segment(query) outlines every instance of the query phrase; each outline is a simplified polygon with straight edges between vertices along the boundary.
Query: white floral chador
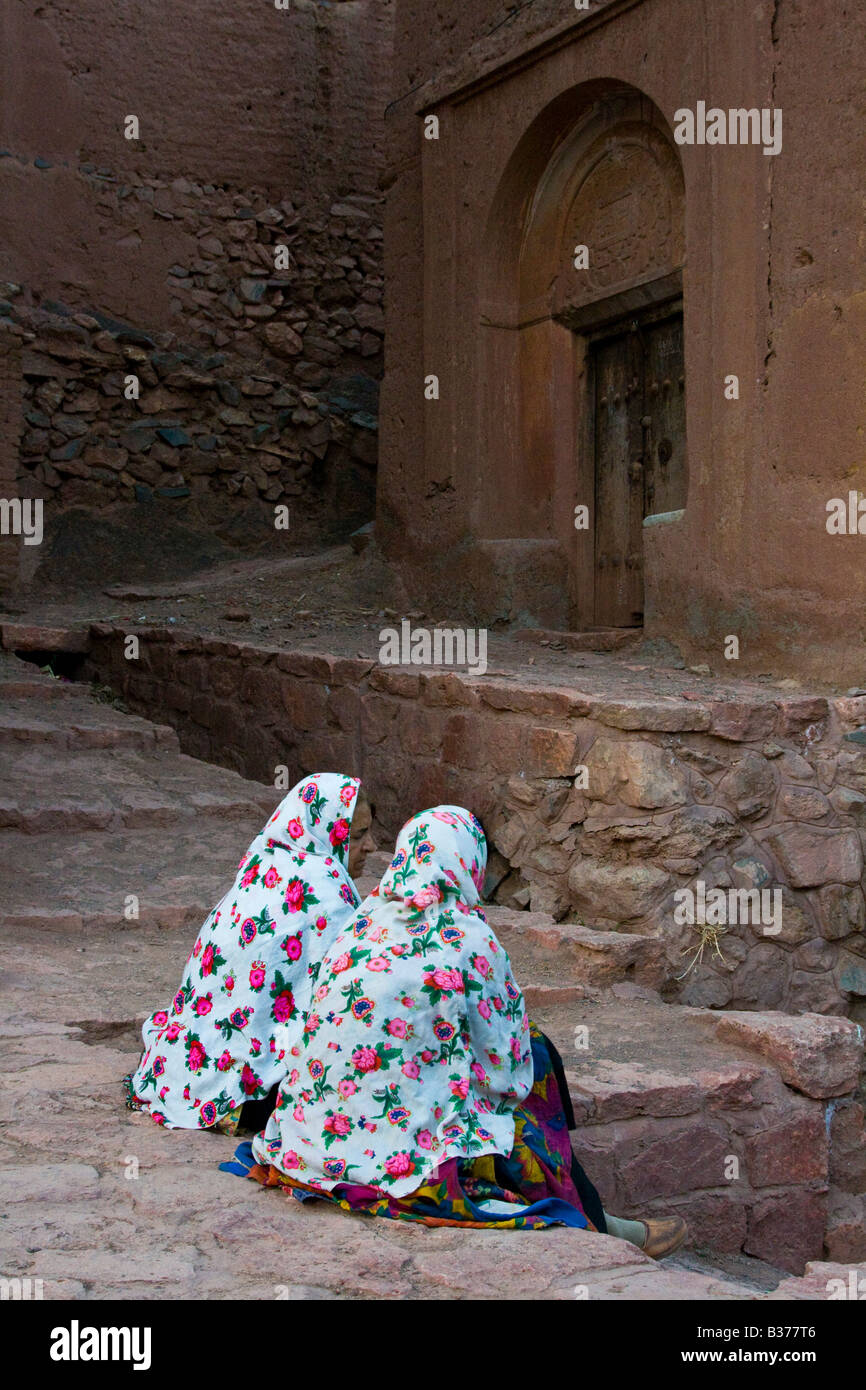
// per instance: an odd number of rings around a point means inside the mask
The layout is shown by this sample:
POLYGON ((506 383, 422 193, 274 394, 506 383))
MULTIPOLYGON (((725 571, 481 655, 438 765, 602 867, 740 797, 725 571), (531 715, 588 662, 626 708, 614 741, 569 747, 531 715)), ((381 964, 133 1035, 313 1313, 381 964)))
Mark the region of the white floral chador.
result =
POLYGON ((514 1107, 529 1094, 533 1080, 529 1026, 521 993, 513 980, 508 958, 477 906, 486 863, 486 843, 479 822, 462 807, 440 806, 412 817, 400 833, 391 865, 378 886, 343 927, 322 958, 303 1031, 291 1023, 285 1030, 287 1075, 280 1085, 276 1110, 252 1146, 254 1159, 312 1187, 329 1191, 341 1183, 368 1185, 397 1197, 412 1193, 445 1159, 511 1153, 514 1142, 514 1107))
POLYGON ((275 1039, 275 1029, 292 1020, 303 1020, 311 995, 310 961, 318 961, 359 903, 346 869, 351 821, 360 784, 356 779, 331 773, 306 777, 288 794, 241 859, 234 885, 204 921, 170 1009, 155 1012, 142 1029, 144 1053, 128 1087, 131 1106, 148 1110, 156 1122, 177 1128, 208 1128, 227 1119, 245 1100, 262 1098, 284 1076, 288 1065, 275 1039))

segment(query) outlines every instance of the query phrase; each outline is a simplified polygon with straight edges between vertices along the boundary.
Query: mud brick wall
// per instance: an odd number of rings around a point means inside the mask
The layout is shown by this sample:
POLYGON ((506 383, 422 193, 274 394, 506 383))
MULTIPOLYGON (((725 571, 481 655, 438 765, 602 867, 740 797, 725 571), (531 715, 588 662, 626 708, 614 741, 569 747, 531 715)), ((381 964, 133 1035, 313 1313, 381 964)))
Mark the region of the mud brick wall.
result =
POLYGON ((866 903, 863 891, 863 842, 866 837, 866 698, 795 697, 761 701, 612 700, 572 691, 381 667, 371 661, 284 651, 151 629, 140 631, 140 658, 127 661, 119 628, 94 626, 88 670, 119 691, 133 710, 175 725, 186 751, 266 782, 285 764, 293 778, 323 767, 348 769, 365 778, 384 833, 392 836, 413 809, 443 801, 464 802, 481 815, 500 867, 497 900, 601 928, 662 937, 667 957, 666 995, 699 1006, 841 1013, 866 1022, 866 903), (673 923, 674 893, 700 880, 709 886, 781 889, 782 931, 768 937, 760 924, 733 924, 694 968, 686 970, 701 943, 697 927, 673 923), (573 771, 585 766, 589 786, 576 790, 573 771))
MULTIPOLYGON (((116 502, 192 499, 206 516, 230 511, 232 497, 296 505, 292 535, 339 529, 344 533, 370 517, 374 509, 378 384, 382 369, 381 240, 376 197, 352 194, 320 216, 302 215, 289 200, 273 207, 262 190, 224 198, 184 180, 162 186, 150 179, 119 207, 128 214, 130 236, 141 220, 153 224, 160 212, 179 226, 186 248, 166 274, 177 330, 158 331, 121 322, 91 306, 83 312, 8 282, 1 290, 0 318, 19 326, 26 346, 21 359, 22 433, 18 476, 23 495, 42 496, 51 511, 70 506, 106 507, 116 502), (275 246, 290 247, 291 268, 275 272, 275 246), (131 373, 139 378, 139 399, 126 399, 124 382, 131 373)), ((116 186, 106 195, 121 200, 116 186)))
POLYGON ((13 324, 23 338, 19 383, 23 420, 18 480, 22 494, 45 498, 47 533, 67 508, 151 503, 195 528, 212 529, 261 508, 263 529, 252 540, 272 535, 275 503, 289 505, 293 540, 342 535, 373 516, 382 348, 381 115, 391 22, 390 0, 327 5, 299 0, 284 12, 260 0, 241 0, 226 9, 180 0, 167 7, 101 5, 95 0, 49 8, 22 0, 4 17, 6 40, 21 68, 6 71, 9 118, 0 152, 0 193, 9 218, 0 253, 0 323, 13 324), (124 378, 139 377, 140 399, 125 399, 124 378), (127 112, 140 122, 139 139, 125 139, 127 112), (276 264, 275 247, 287 247, 287 262, 276 264))
MULTIPOLYGON (((822 678, 829 668, 842 688, 863 683, 862 651, 852 637, 851 611, 863 610, 866 584, 857 535, 831 536, 826 529, 828 500, 847 496, 846 462, 862 458, 860 381, 854 345, 863 331, 861 220, 862 134, 857 95, 866 81, 866 10, 848 7, 844 40, 850 60, 839 64, 839 29, 817 21, 820 5, 744 0, 699 7, 689 0, 595 0, 582 12, 567 0, 478 0, 462 5, 403 0, 399 7, 388 123, 388 369, 382 416, 378 544, 400 565, 413 598, 461 604, 472 623, 491 623, 514 604, 544 626, 592 625, 594 584, 603 585, 607 558, 575 535, 573 506, 596 497, 588 377, 579 367, 580 340, 559 321, 561 292, 580 301, 583 281, 564 258, 548 269, 557 218, 557 170, 580 181, 579 130, 596 115, 616 140, 615 102, 627 91, 662 132, 697 102, 784 112, 784 149, 777 159, 755 148, 671 147, 682 174, 685 205, 684 382, 690 472, 685 506, 643 529, 645 625, 649 636, 674 642, 688 662, 716 666, 728 634, 741 636, 741 671, 822 678), (416 388, 428 372, 441 376, 435 407, 416 388), (736 404, 723 398, 726 374, 738 374, 742 395, 736 404), (540 602, 555 580, 560 610, 540 602), (438 139, 428 138, 422 116, 439 120, 438 139)), ((581 185, 596 212, 572 208, 593 231, 620 287, 645 288, 640 255, 629 273, 629 248, 676 243, 679 219, 666 221, 651 177, 635 176, 609 223, 588 177, 581 185)), ((595 308, 612 322, 626 308, 612 295, 595 308)))

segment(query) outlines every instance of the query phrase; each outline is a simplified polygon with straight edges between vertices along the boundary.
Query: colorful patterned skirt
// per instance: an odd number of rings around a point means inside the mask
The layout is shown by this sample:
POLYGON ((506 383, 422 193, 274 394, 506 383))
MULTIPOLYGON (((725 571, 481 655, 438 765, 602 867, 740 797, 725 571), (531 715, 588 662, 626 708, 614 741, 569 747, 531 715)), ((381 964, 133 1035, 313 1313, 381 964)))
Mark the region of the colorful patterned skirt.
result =
POLYGON ((552 1044, 533 1025, 531 1035, 535 1084, 524 1102, 515 1109, 515 1142, 509 1157, 494 1155, 445 1161, 413 1194, 397 1199, 371 1187, 341 1183, 329 1193, 314 1189, 273 1167, 256 1163, 250 1143, 241 1144, 231 1162, 219 1165, 223 1171, 250 1178, 267 1187, 281 1187, 297 1201, 323 1200, 349 1211, 440 1226, 527 1229, 563 1225, 605 1232, 604 1217, 599 1196, 573 1156, 569 1136, 574 1120, 560 1058, 552 1044))

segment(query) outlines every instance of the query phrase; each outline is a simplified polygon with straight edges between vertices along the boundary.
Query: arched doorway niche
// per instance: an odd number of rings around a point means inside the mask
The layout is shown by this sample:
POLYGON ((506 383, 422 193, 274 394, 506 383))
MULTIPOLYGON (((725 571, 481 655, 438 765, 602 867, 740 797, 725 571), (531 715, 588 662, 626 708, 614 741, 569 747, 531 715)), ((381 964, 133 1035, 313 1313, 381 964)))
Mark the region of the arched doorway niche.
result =
POLYGON ((481 399, 480 426, 487 472, 472 529, 486 538, 522 537, 558 540, 568 558, 568 610, 572 627, 640 625, 643 607, 643 524, 646 516, 680 516, 685 505, 687 485, 684 347, 684 186, 680 159, 669 128, 655 104, 634 88, 609 81, 578 85, 549 104, 519 140, 500 180, 487 220, 485 270, 480 289, 481 399), (589 509, 589 529, 575 528, 578 506, 589 509))

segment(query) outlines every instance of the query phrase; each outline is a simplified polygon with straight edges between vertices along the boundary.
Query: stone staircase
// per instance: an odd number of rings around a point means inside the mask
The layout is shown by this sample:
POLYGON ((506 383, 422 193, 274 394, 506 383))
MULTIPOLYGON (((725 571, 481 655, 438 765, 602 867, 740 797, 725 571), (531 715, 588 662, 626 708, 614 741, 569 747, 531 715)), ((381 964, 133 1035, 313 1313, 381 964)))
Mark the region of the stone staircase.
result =
MULTIPOLYGON (((89 687, 52 678, 6 652, 0 654, 0 836, 5 1085, 0 1132, 0 1189, 9 1218, 0 1224, 4 1274, 44 1278, 47 1297, 273 1297, 272 1287, 291 1287, 293 1297, 466 1297, 571 1298, 619 1298, 823 1298, 835 1261, 861 1261, 866 1156, 857 1087, 863 1046, 856 1024, 816 1015, 730 1014, 666 1004, 657 992, 664 974, 656 940, 562 923, 545 914, 491 907, 489 916, 524 986, 531 1013, 563 1053, 578 1119, 575 1146, 609 1208, 623 1215, 674 1208, 686 1214, 695 1235, 692 1247, 657 1266, 626 1243, 581 1232, 505 1233, 430 1231, 398 1223, 349 1221, 340 1213, 285 1205, 218 1172, 234 1141, 219 1135, 165 1133, 122 1107, 120 1077, 136 1062, 139 1022, 172 991, 195 929, 224 889, 241 852, 279 797, 275 790, 180 753, 175 732, 96 699, 89 687)), ((359 887, 366 892, 383 870, 388 855, 371 856, 359 887)))
MULTIPOLYGON (((485 913, 510 957, 534 1019, 556 1043, 564 1059, 578 1125, 573 1141, 576 1152, 596 1181, 607 1209, 626 1216, 675 1210, 687 1219, 696 1244, 733 1255, 740 1250, 795 1273, 824 1250, 835 1260, 866 1260, 866 1144, 862 1088, 863 1030, 849 1020, 815 1014, 747 1013, 686 1007, 664 1001, 659 992, 666 978, 665 946, 659 939, 556 921, 551 915, 490 905, 485 913)), ((359 888, 367 892, 387 865, 388 855, 372 855, 359 888)))

